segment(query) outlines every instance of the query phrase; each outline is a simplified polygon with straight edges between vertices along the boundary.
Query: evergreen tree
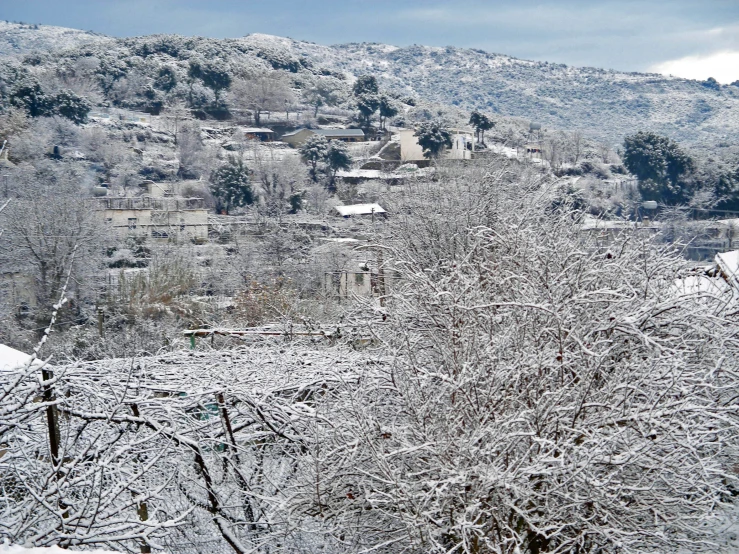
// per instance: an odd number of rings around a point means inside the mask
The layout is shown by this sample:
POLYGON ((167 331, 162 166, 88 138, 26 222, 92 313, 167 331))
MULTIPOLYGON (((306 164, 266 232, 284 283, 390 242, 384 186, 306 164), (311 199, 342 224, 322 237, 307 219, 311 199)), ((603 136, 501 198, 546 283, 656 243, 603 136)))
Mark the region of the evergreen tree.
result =
POLYGON ((325 163, 329 179, 327 188, 332 192, 336 191, 335 183, 336 173, 340 170, 347 170, 351 168, 352 160, 351 156, 346 145, 340 141, 332 140, 329 143, 325 156, 325 163))
POLYGON ((215 102, 216 106, 219 104, 221 91, 226 90, 231 86, 232 80, 231 75, 226 71, 222 69, 222 63, 208 63, 200 65, 200 71, 199 78, 203 81, 204 85, 213 90, 215 97, 215 102))
POLYGON ((34 117, 48 116, 53 114, 53 101, 43 91, 40 84, 35 78, 27 76, 19 76, 18 80, 13 83, 9 97, 11 105, 25 109, 29 116, 34 117))
POLYGON ((301 146, 300 151, 301 157, 310 167, 309 175, 314 182, 318 182, 319 164, 324 163, 329 147, 328 141, 322 135, 315 135, 308 138, 305 143, 301 146))
POLYGON ((86 122, 89 113, 91 109, 91 105, 89 101, 69 90, 63 90, 54 97, 53 105, 56 113, 70 120, 76 124, 80 124, 86 122))
POLYGON ((380 105, 380 101, 378 96, 374 94, 363 94, 356 97, 356 105, 359 112, 359 117, 358 117, 361 127, 366 130, 371 126, 372 117, 379 107, 380 105))
POLYGON ((353 87, 353 93, 359 113, 358 118, 363 129, 369 129, 372 117, 380 106, 380 102, 379 87, 376 78, 373 76, 365 75, 358 78, 353 87))
POLYGON ((445 147, 450 148, 452 145, 452 140, 451 133, 438 122, 423 123, 413 136, 418 137, 418 143, 422 148, 425 157, 435 159, 439 157, 445 147))
POLYGON ((476 132, 477 137, 479 144, 484 144, 484 132, 493 128, 494 128, 495 124, 489 117, 476 110, 471 113, 469 124, 473 126, 476 132))
POLYGON ((371 75, 365 75, 359 77, 353 86, 353 94, 356 96, 367 95, 365 94, 374 95, 379 95, 379 86, 376 77, 371 75))
POLYGON ((655 200, 671 204, 687 202, 692 196, 696 188, 696 182, 692 177, 695 167, 695 161, 671 139, 649 132, 640 132, 634 135, 626 137, 624 143, 623 163, 627 169, 639 179, 639 188, 643 198, 647 200, 655 200))
POLYGON ((244 206, 253 203, 255 198, 251 186, 248 167, 243 162, 241 158, 230 157, 227 163, 223 165, 212 173, 210 178, 211 184, 210 188, 212 193, 217 200, 217 211, 225 211, 227 215, 232 208, 244 206))
POLYGON ((379 104, 380 128, 384 130, 387 119, 396 116, 399 112, 399 108, 392 98, 384 94, 379 97, 379 104))

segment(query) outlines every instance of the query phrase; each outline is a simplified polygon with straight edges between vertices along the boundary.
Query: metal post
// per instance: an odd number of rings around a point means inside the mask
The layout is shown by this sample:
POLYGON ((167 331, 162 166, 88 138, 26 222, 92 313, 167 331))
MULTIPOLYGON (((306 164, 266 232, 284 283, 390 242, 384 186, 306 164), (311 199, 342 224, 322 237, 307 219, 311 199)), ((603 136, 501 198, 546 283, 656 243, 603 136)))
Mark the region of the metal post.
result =
POLYGON ((190 336, 190 347, 193 351, 195 349, 196 345, 195 339, 195 335, 193 332, 190 336))

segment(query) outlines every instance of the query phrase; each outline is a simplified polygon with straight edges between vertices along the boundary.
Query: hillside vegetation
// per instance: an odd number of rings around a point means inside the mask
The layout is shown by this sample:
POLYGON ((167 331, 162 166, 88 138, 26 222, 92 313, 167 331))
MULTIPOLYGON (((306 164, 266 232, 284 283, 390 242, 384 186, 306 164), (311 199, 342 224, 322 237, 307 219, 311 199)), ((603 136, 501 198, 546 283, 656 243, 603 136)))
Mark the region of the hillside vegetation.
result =
POLYGON ((383 86, 402 95, 469 110, 478 109, 540 122, 553 127, 581 130, 593 138, 616 144, 636 129, 653 131, 694 146, 723 146, 739 138, 739 85, 723 86, 712 80, 701 82, 652 74, 628 73, 604 69, 569 67, 565 65, 524 60, 474 49, 416 46, 400 47, 369 43, 328 46, 267 35, 255 34, 237 39, 214 39, 156 36, 127 39, 113 39, 94 34, 48 26, 22 26, 4 23, 0 30, 0 54, 20 54, 55 49, 29 63, 69 66, 81 58, 101 62, 96 72, 108 75, 107 80, 117 81, 132 70, 157 78, 150 70, 166 64, 186 72, 184 65, 197 54, 226 68, 267 69, 285 70, 297 75, 306 74, 347 78, 369 73, 376 75, 383 86))

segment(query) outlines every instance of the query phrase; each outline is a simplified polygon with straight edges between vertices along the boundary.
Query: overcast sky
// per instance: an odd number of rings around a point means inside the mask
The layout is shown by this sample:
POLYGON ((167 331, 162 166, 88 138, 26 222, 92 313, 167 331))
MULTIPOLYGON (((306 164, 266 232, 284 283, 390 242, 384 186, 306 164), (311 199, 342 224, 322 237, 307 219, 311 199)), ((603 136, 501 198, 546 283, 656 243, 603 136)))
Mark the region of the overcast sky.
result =
POLYGON ((121 37, 158 33, 174 33, 215 37, 237 37, 256 32, 279 35, 326 44, 349 42, 383 42, 402 46, 412 44, 473 47, 527 59, 635 71, 658 71, 693 78, 714 77, 723 83, 739 80, 739 0, 512 0, 507 2, 474 0, 196 0, 0 0, 0 19, 73 27, 121 37))

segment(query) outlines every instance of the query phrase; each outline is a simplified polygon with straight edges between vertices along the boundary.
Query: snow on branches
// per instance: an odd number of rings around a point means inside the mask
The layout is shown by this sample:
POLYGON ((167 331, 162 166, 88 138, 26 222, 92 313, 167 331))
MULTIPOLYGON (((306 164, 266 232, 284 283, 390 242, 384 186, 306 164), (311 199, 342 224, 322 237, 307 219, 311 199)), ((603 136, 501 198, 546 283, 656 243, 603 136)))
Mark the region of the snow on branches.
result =
POLYGON ((59 434, 60 450, 56 464, 47 449, 43 388, 32 371, 25 371, 19 384, 17 371, 1 374, 0 382, 15 385, 2 399, 2 404, 27 406, 22 421, 7 422, 2 432, 3 454, 0 458, 0 537, 38 546, 141 546, 143 552, 161 546, 185 553, 180 541, 197 550, 202 541, 225 542, 236 552, 247 552, 279 537, 284 544, 292 530, 274 510, 282 501, 281 484, 290 478, 291 466, 307 447, 318 395, 342 382, 356 379, 358 355, 334 349, 330 352, 290 347, 278 349, 258 347, 224 352, 180 353, 159 357, 79 363, 54 368, 53 387, 55 392, 54 403, 60 415, 59 434))
POLYGON ((336 411, 346 414, 320 436, 321 453, 315 457, 314 489, 303 499, 343 537, 348 551, 494 553, 722 551, 712 526, 737 490, 737 456, 739 351, 736 312, 725 296, 708 292, 681 293, 674 281, 689 270, 683 259, 636 233, 623 233, 606 250, 578 230, 581 217, 557 185, 537 176, 493 168, 483 173, 466 173, 408 191, 406 204, 395 211, 425 215, 395 219, 392 239, 381 245, 389 264, 400 276, 384 310, 384 321, 371 325, 382 351, 394 362, 364 379, 361 388, 346 387, 336 399, 336 411))

